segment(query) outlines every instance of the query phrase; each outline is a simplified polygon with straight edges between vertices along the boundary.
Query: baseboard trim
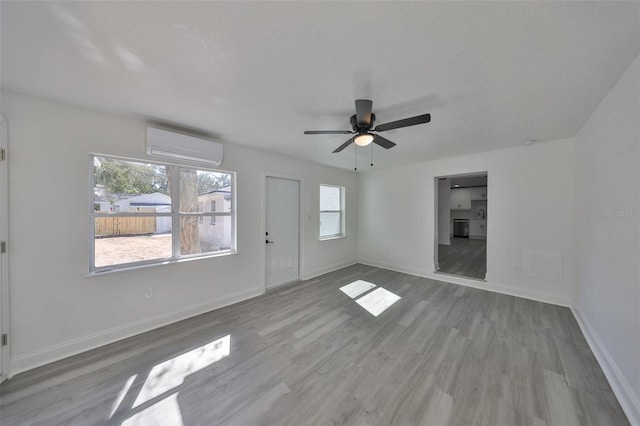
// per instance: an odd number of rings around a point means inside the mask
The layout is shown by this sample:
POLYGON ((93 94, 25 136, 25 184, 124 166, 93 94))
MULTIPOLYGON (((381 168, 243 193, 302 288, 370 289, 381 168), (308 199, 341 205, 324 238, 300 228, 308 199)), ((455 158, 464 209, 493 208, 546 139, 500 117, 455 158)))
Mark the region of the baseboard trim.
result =
POLYGON ((631 385, 623 374, 589 322, 581 313, 577 306, 572 306, 571 310, 591 350, 594 354, 607 379, 613 391, 628 419, 631 425, 640 426, 640 396, 636 395, 631 385))
POLYGON ((389 270, 402 273, 423 277, 430 278, 428 275, 429 273, 428 271, 414 268, 402 265, 391 264, 374 260, 366 259, 362 259, 357 262, 358 263, 365 265, 389 270))
POLYGON ((260 287, 255 287, 250 289, 228 295, 171 312, 144 319, 64 342, 60 344, 51 346, 26 354, 14 357, 11 361, 11 376, 17 374, 112 343, 198 315, 233 304, 264 294, 264 289, 260 287))
POLYGON ((522 298, 564 307, 570 308, 571 305, 571 301, 569 297, 565 297, 554 294, 538 292, 533 292, 509 286, 488 282, 489 287, 485 289, 490 291, 522 298))
POLYGON ((305 274, 302 280, 309 280, 328 273, 333 272, 356 264, 360 262, 353 260, 349 260, 351 261, 341 262, 331 265, 313 270, 305 274))
POLYGON ((489 281, 485 281, 460 277, 454 275, 440 274, 434 272, 380 262, 369 260, 360 260, 358 263, 371 266, 422 277, 434 280, 493 292, 556 305, 566 307, 571 307, 570 298, 546 293, 528 291, 489 281))
MULTIPOLYGON (((255 297, 265 293, 265 289, 260 286, 250 289, 198 304, 169 313, 155 316, 109 329, 51 346, 29 353, 11 358, 10 367, 11 377, 17 374, 60 360, 158 328, 198 315, 255 297)), ((307 280, 354 265, 356 261, 352 260, 331 265, 311 271, 302 279, 307 280)))

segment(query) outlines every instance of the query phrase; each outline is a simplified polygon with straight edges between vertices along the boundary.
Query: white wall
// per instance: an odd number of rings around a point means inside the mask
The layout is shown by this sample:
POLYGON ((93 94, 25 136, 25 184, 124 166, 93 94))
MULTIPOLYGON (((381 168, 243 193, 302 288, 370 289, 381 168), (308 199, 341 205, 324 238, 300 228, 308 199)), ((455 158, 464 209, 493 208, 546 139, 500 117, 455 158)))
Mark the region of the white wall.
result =
POLYGON ((598 107, 576 137, 575 151, 576 163, 576 206, 577 285, 575 311, 595 353, 631 422, 640 425, 640 223, 640 56, 633 63, 598 107))
POLYGON ((11 331, 12 373, 17 372, 189 316, 260 294, 264 291, 264 197, 265 175, 271 173, 302 179, 302 270, 303 279, 356 262, 357 253, 358 179, 353 172, 321 166, 230 144, 225 145, 225 159, 221 169, 237 172, 238 190, 238 254, 97 276, 88 277, 89 183, 89 152, 145 158, 145 123, 10 93, 2 92, 2 113, 9 121, 9 176, 11 331), (347 238, 319 242, 319 183, 346 186, 347 238), (153 285, 155 297, 144 299, 145 288, 153 285))
POLYGON ((450 187, 451 183, 449 179, 438 180, 438 209, 437 213, 438 217, 438 243, 444 245, 450 245, 450 220, 451 212, 450 208, 451 204, 451 194, 450 187))
POLYGON ((391 169, 374 171, 360 175, 360 212, 358 252, 359 259, 365 263, 448 281, 470 285, 569 306, 574 290, 574 261, 573 234, 574 206, 574 146, 573 138, 429 162, 391 169), (484 171, 488 171, 488 204, 487 269, 486 284, 478 281, 434 275, 434 177, 484 171), (522 254, 525 250, 561 253, 563 260, 563 277, 559 280, 530 277, 516 272, 516 265, 522 265, 522 254), (376 201, 382 198, 390 200, 383 204, 376 201))

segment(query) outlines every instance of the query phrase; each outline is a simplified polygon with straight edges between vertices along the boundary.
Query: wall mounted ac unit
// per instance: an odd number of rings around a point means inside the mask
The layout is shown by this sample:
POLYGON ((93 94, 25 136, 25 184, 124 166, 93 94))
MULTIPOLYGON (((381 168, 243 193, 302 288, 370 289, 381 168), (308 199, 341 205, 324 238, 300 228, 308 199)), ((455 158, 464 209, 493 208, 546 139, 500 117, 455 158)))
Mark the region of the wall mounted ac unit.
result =
POLYGON ((147 154, 155 156, 185 160, 217 166, 222 165, 223 155, 223 145, 219 143, 204 139, 156 128, 147 127, 147 154))

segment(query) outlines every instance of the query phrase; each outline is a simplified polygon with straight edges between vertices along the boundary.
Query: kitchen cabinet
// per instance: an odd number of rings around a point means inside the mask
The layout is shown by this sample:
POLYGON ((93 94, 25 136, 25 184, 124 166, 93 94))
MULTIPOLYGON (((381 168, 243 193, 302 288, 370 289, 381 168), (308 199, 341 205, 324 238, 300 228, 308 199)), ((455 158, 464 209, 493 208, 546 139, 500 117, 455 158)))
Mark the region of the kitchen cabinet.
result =
POLYGON ((486 238, 487 234, 487 221, 478 219, 469 219, 469 238, 486 238))
POLYGON ((471 210, 471 190, 468 188, 457 188, 450 191, 451 210, 471 210))
POLYGON ((487 200, 487 188, 486 186, 484 187, 478 187, 470 188, 471 192, 471 200, 487 200))

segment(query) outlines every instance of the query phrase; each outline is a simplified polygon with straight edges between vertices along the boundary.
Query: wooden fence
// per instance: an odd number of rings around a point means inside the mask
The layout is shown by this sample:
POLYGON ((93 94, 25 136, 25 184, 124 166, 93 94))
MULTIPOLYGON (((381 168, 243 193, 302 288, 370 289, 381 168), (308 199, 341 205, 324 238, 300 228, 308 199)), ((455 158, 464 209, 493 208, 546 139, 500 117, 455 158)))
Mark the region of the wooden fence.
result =
POLYGON ((99 217, 95 218, 95 233, 96 237, 102 237, 123 235, 135 235, 152 234, 156 232, 156 217, 142 216, 140 217, 99 217))

